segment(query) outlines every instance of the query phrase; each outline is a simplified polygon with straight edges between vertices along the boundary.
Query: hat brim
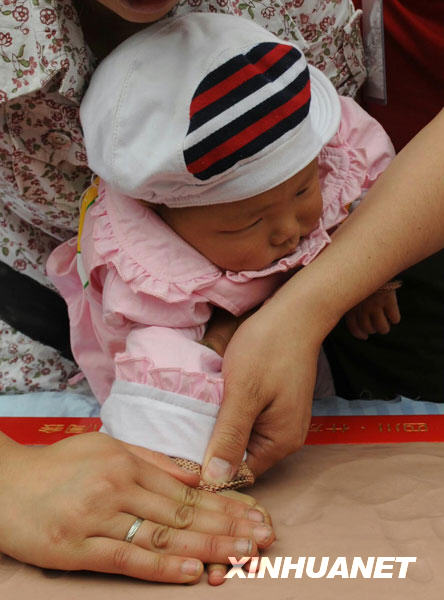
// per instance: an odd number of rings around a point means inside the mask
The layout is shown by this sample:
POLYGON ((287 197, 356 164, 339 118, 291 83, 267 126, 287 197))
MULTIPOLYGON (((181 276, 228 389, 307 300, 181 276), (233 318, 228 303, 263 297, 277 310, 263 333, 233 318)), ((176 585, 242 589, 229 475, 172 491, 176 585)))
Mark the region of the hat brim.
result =
POLYGON ((310 74, 311 88, 311 97, 310 116, 313 128, 317 133, 323 145, 329 142, 336 132, 339 126, 341 115, 341 109, 338 94, 330 80, 318 69, 308 64, 310 74))
POLYGON ((311 100, 309 115, 301 129, 296 133, 290 132, 274 143, 274 147, 260 157, 251 159, 237 165, 229 175, 225 175, 221 181, 216 180, 213 184, 206 185, 204 190, 196 185, 190 194, 183 193, 179 196, 163 198, 158 197, 155 201, 164 203, 171 207, 181 207, 233 202, 264 193, 289 179, 304 168, 317 157, 325 144, 329 142, 338 129, 341 117, 341 107, 338 94, 330 80, 317 68, 308 65, 310 74, 311 100))

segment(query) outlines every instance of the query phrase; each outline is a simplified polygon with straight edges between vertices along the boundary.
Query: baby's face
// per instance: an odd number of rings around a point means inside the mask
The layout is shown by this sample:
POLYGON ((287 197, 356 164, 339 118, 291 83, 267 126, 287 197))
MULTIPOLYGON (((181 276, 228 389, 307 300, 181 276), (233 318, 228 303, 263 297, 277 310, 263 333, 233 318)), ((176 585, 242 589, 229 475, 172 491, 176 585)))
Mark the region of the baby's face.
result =
POLYGON ((236 272, 246 270, 260 270, 280 258, 293 252, 302 238, 312 232, 317 226, 322 213, 322 200, 318 175, 318 164, 316 159, 301 171, 280 185, 268 191, 246 199, 230 203, 205 206, 178 208, 169 208, 163 205, 156 207, 156 211, 174 231, 211 261, 222 269, 236 272))

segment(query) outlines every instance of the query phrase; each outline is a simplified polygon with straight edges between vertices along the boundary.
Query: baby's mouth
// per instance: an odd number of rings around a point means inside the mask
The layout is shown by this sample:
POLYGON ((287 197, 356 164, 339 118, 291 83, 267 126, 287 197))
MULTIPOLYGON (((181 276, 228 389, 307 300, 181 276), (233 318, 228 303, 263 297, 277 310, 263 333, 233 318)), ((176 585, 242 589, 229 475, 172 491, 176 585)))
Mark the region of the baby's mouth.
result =
POLYGON ((278 260, 285 257, 293 254, 296 250, 299 244, 299 240, 296 244, 292 244, 292 245, 288 247, 284 250, 282 252, 278 258, 278 260))

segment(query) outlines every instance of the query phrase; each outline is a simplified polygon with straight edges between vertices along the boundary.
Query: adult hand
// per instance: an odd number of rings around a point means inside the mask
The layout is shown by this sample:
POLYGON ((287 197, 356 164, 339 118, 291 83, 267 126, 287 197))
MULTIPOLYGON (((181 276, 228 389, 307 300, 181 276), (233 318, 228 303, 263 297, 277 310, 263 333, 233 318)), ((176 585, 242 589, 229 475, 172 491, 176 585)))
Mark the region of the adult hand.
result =
POLYGON ((360 205, 332 236, 334 240, 314 261, 294 275, 267 303, 237 330, 227 348, 224 358, 225 396, 205 458, 203 477, 210 482, 227 481, 237 468, 246 447, 250 454, 247 463, 257 475, 301 444, 308 427, 318 352, 324 338, 342 316, 398 273, 441 248, 444 231, 444 110, 397 155, 385 172, 372 187, 360 205))
POLYGON ((235 333, 226 350, 223 365, 225 392, 223 401, 205 459, 203 476, 207 481, 218 482, 229 480, 235 474, 246 448, 248 453, 247 463, 256 476, 287 455, 295 451, 303 444, 310 422, 312 396, 315 382, 317 362, 322 336, 317 338, 311 334, 309 319, 295 319, 295 309, 281 300, 281 291, 242 324, 235 333))
POLYGON ((207 326, 204 336, 200 342, 210 348, 223 357, 226 349, 235 332, 238 328, 250 315, 254 313, 256 309, 251 310, 238 317, 236 317, 225 310, 218 307, 215 307, 211 318, 207 326))
POLYGON ((268 540, 256 543, 255 536, 263 538, 264 518, 260 511, 239 501, 195 489, 182 483, 197 484, 196 478, 175 466, 167 457, 121 442, 101 433, 93 433, 69 438, 47 447, 33 448, 21 446, 0 433, 0 495, 0 551, 22 561, 42 567, 70 570, 90 570, 121 574, 152 581, 187 583, 198 581, 205 563, 226 563, 228 556, 256 555, 258 548, 268 546, 274 539, 271 528, 268 540), (144 520, 131 543, 123 541, 137 516, 144 520))

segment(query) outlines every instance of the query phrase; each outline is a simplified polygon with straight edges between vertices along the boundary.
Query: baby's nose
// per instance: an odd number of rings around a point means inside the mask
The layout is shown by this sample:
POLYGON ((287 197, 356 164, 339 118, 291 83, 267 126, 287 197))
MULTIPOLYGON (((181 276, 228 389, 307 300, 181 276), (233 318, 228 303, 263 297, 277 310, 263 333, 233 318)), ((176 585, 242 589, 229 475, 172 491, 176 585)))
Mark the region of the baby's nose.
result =
POLYGON ((271 245, 276 246, 282 246, 284 245, 290 247, 296 246, 299 240, 300 236, 300 230, 298 222, 296 220, 294 221, 281 224, 281 226, 273 231, 270 237, 270 241, 271 245))

